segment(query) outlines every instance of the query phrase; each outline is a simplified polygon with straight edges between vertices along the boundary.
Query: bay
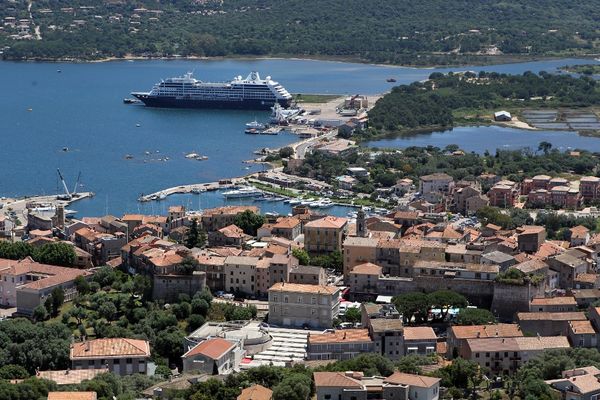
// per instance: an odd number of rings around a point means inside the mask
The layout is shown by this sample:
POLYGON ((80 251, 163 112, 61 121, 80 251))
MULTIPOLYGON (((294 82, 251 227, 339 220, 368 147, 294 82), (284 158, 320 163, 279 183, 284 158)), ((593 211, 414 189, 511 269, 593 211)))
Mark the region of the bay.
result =
POLYGON ((596 137, 582 136, 572 131, 523 130, 498 126, 470 126, 468 127, 457 127, 450 130, 414 134, 410 135, 372 141, 368 143, 368 147, 391 148, 404 148, 412 146, 422 147, 431 146, 442 148, 452 144, 458 144, 463 151, 470 152, 483 153, 487 151, 494 153, 496 149, 505 150, 514 150, 526 148, 536 151, 540 142, 544 141, 552 143, 553 147, 562 151, 579 149, 600 152, 600 139, 596 137))
MULTIPOLYGON (((135 105, 124 105, 121 100, 132 91, 145 91, 161 79, 194 71, 197 78, 207 81, 222 81, 255 70, 280 82, 292 93, 376 94, 389 90, 393 86, 385 81, 393 76, 399 84, 425 79, 433 72, 480 70, 514 73, 547 71, 554 72, 559 66, 598 62, 582 59, 567 59, 476 67, 421 69, 322 61, 273 59, 257 60, 227 60, 123 61, 99 63, 34 63, 0 62, 0 80, 3 90, 0 100, 0 196, 15 196, 60 193, 62 189, 55 168, 61 169, 71 190, 79 171, 84 185, 81 189, 96 192, 96 198, 75 203, 72 207, 82 215, 122 214, 128 212, 151 212, 159 204, 139 204, 136 199, 139 195, 182 184, 207 182, 260 170, 262 166, 252 166, 248 171, 242 161, 253 157, 252 151, 265 147, 280 147, 297 140, 294 135, 264 136, 243 135, 244 124, 252 119, 265 120, 269 112, 242 111, 153 109, 135 105), (184 154, 192 151, 209 156, 205 162, 185 159, 184 154), (130 160, 125 159, 126 153, 135 156, 130 160), (167 157, 170 161, 156 161, 167 157)), ((197 199, 191 196, 168 200, 195 204, 197 199)))

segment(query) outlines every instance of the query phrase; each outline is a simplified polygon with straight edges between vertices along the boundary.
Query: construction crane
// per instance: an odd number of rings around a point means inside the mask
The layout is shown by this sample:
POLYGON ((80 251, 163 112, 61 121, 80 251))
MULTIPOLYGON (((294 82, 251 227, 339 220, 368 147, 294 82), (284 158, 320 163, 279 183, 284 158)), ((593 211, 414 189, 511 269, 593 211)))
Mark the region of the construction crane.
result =
POLYGON ((79 186, 81 175, 81 171, 80 171, 77 178, 74 188, 71 194, 72 196, 76 196, 77 195, 77 191, 79 186))
POLYGON ((57 168, 58 175, 62 183, 65 193, 64 195, 57 195, 57 199, 62 200, 71 200, 72 198, 72 196, 69 191, 66 184, 64 179, 60 171, 61 170, 57 168))

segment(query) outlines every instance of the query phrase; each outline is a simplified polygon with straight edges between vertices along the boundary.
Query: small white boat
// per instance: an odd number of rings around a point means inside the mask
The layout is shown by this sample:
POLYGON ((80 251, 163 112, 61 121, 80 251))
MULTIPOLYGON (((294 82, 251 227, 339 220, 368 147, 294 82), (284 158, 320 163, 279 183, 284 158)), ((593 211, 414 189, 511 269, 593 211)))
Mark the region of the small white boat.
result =
POLYGON ((301 200, 297 199, 290 199, 289 202, 290 205, 297 205, 301 203, 301 200))
POLYGON ((307 198, 309 199, 301 200, 300 203, 302 205, 309 205, 314 202, 315 202, 315 199, 313 198, 307 198))
POLYGON ((162 200, 166 199, 167 195, 165 193, 161 193, 160 195, 159 193, 158 200, 162 200))
POLYGON ((262 123, 259 123, 256 119, 253 121, 245 124, 247 129, 254 129, 261 130, 266 128, 266 125, 262 123))

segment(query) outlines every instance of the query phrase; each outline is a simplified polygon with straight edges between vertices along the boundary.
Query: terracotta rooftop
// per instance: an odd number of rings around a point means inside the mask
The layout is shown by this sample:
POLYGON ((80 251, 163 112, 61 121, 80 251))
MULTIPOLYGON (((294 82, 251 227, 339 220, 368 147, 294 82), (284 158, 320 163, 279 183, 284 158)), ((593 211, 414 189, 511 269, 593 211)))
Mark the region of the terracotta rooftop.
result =
POLYGON ((203 210, 202 217, 227 214, 228 215, 234 215, 243 212, 247 210, 257 213, 259 212, 259 208, 255 206, 226 206, 222 207, 203 210))
POLYGON ((282 217, 284 218, 279 218, 276 223, 272 225, 273 230, 274 229, 291 229, 295 227, 302 222, 298 218, 294 217, 282 217))
POLYGON ((343 330, 336 330, 332 332, 328 332, 317 334, 310 334, 308 338, 308 344, 335 343, 360 342, 370 342, 372 341, 369 335, 368 329, 345 329, 343 330))
POLYGON ((437 340, 437 336, 431 327, 404 327, 404 340, 437 340))
POLYGON ((104 358, 137 357, 150 357, 150 346, 148 341, 144 340, 124 338, 105 338, 73 343, 71 344, 70 355, 71 360, 76 359, 104 358))
POLYGON ((583 320, 587 320, 584 312, 520 312, 516 314, 519 321, 546 320, 557 321, 583 320))
POLYGON ((414 387, 429 388, 439 383, 441 379, 437 378, 400 372, 396 372, 385 379, 384 382, 388 383, 413 386, 414 387))
POLYGON ((344 227, 347 223, 347 219, 346 218, 330 216, 325 217, 309 222, 305 224, 305 228, 317 228, 317 229, 321 228, 326 229, 324 228, 333 229, 340 229, 344 227))
POLYGON ((272 398, 273 391, 259 384, 254 385, 249 387, 242 390, 241 394, 237 398, 237 400, 271 400, 272 398))
POLYGON ((210 358, 214 360, 218 360, 225 354, 233 348, 235 347, 235 343, 221 338, 215 338, 208 339, 200 343, 191 349, 181 357, 185 358, 190 357, 197 355, 203 355, 210 358))
POLYGON ((220 229, 218 231, 224 235, 224 236, 232 238, 243 238, 245 234, 244 233, 242 229, 237 226, 233 224, 228 226, 227 226, 220 229))
POLYGON ((546 349, 571 348, 568 339, 564 336, 557 336, 547 337, 540 336, 536 337, 524 337, 502 338, 481 338, 467 339, 467 345, 472 352, 485 352, 508 351, 542 351, 546 349))
MULTIPOLYGON (((581 393, 579 394, 584 395, 594 393, 600 391, 600 382, 596 376, 592 374, 582 374, 578 375, 574 375, 567 378, 559 378, 559 379, 544 381, 549 385, 553 386, 558 383, 562 383, 562 388, 566 382, 570 388, 569 392, 581 393)), ((576 398, 573 396, 569 398, 576 398)), ((587 396, 584 398, 588 398, 587 396)))
POLYGON ((0 259, 0 275, 18 276, 22 275, 35 274, 38 279, 19 286, 19 288, 39 289, 51 287, 56 285, 74 280, 76 277, 81 275, 86 276, 92 273, 82 269, 62 267, 37 263, 28 257, 24 259, 16 261, 17 260, 0 259))
POLYGON ((571 305, 575 306, 577 304, 575 298, 571 296, 562 296, 558 297, 538 298, 531 299, 531 306, 540 305, 571 305))
POLYGON ((369 323, 371 326, 373 331, 376 332, 397 331, 401 331, 404 329, 402 319, 375 318, 370 320, 369 323))
POLYGON ((316 285, 307 284, 287 283, 280 282, 275 284, 269 288, 269 292, 281 292, 304 293, 325 294, 332 295, 339 291, 340 289, 334 286, 316 285))
POLYGON ((487 325, 457 326, 450 327, 450 330, 457 339, 496 337, 511 337, 524 336, 517 324, 489 324, 487 325))
POLYGON ((362 386, 359 382, 347 376, 342 372, 314 372, 313 375, 316 388, 317 387, 331 387, 354 388, 361 388, 362 386))
POLYGON ((369 275, 381 275, 382 271, 382 267, 379 266, 372 263, 366 263, 355 266, 351 271, 352 274, 369 275))
POLYGON ((596 332, 591 323, 588 319, 584 321, 569 321, 569 326, 571 330, 572 330, 574 334, 595 334, 596 332))
POLYGON ((43 371, 39 371, 36 375, 37 378, 50 380, 53 381, 59 385, 78 384, 85 380, 92 380, 96 375, 108 372, 108 368, 99 368, 97 369, 83 369, 65 370, 43 371))
POLYGON ((48 392, 48 400, 96 400, 97 396, 96 392, 75 392, 72 391, 68 392, 48 392))
POLYGON ((590 230, 584 226, 580 225, 570 228, 571 236, 571 238, 584 238, 589 234, 590 230))

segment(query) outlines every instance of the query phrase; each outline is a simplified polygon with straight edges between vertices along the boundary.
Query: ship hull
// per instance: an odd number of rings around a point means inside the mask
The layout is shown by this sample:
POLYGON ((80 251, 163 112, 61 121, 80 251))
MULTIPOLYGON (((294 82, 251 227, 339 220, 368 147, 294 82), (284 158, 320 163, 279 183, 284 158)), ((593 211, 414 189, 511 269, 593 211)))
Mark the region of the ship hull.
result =
MULTIPOLYGON (((274 105, 276 101, 260 100, 251 100, 233 101, 219 100, 185 99, 161 96, 162 97, 152 96, 145 93, 132 93, 132 95, 144 103, 147 107, 174 108, 200 108, 223 109, 238 109, 261 110, 270 110, 274 105)), ((283 107, 289 107, 291 104, 291 100, 279 100, 278 103, 283 107)))

